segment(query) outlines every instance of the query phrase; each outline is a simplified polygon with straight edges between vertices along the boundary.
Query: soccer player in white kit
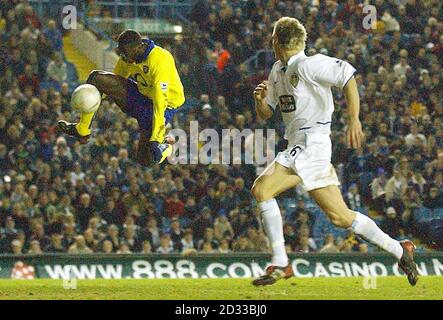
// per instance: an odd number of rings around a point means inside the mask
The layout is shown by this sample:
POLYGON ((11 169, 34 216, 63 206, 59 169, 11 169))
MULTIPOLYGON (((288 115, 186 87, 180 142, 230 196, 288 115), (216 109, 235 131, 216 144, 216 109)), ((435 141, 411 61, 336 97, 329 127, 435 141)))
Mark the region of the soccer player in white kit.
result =
POLYGON ((330 138, 332 115, 334 108, 331 86, 335 86, 343 90, 348 108, 347 140, 350 147, 357 148, 361 147, 364 137, 359 117, 360 101, 354 74, 356 70, 348 62, 320 54, 308 57, 304 53, 306 38, 306 32, 304 27, 296 18, 284 17, 275 22, 272 38, 272 45, 277 61, 270 72, 268 80, 258 85, 254 91, 256 113, 263 119, 269 119, 278 105, 285 125, 285 138, 288 142, 288 149, 279 153, 276 158, 255 181, 251 191, 260 209, 265 230, 272 247, 273 256, 271 265, 267 267, 264 275, 254 280, 253 285, 270 285, 281 279, 287 279, 294 274, 285 249, 282 218, 275 196, 301 183, 335 226, 350 229, 358 235, 390 253, 399 260, 399 266, 406 274, 411 285, 415 285, 418 279, 417 269, 413 256, 415 246, 410 240, 399 242, 386 234, 367 216, 348 208, 342 197, 337 176, 331 161, 332 146, 330 138))

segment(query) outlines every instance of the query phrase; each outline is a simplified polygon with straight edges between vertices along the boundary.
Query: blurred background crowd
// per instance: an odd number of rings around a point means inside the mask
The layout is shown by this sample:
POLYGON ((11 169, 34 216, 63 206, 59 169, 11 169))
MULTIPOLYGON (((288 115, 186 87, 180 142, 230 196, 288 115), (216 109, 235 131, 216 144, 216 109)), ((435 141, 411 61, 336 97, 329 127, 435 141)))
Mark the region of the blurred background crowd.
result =
MULTIPOLYGON (((0 1, 0 253, 35 254, 45 252, 102 253, 183 253, 270 252, 256 207, 249 190, 260 168, 253 165, 168 165, 142 168, 132 159, 138 138, 138 125, 105 99, 95 118, 93 137, 88 145, 82 146, 72 139, 60 136, 54 130, 59 118, 76 119, 69 105, 71 93, 78 83, 76 67, 65 59, 63 48, 63 31, 59 21, 39 17, 27 1, 0 1)), ((412 238, 419 243, 422 251, 443 249, 443 91, 441 86, 443 51, 443 6, 440 0, 375 0, 378 18, 372 29, 363 29, 363 4, 359 1, 275 1, 271 0, 219 1, 197 1, 188 17, 196 31, 191 37, 178 36, 172 41, 157 41, 160 45, 171 51, 176 59, 188 101, 184 111, 177 116, 174 126, 189 130, 190 121, 198 121, 200 130, 215 127, 220 133, 223 128, 275 128, 280 138, 283 131, 277 115, 267 124, 255 116, 252 89, 265 78, 273 62, 269 44, 273 21, 284 15, 294 16, 304 23, 308 32, 307 55, 325 54, 349 61, 358 70, 356 75, 361 97, 361 117, 366 137, 365 147, 357 150, 349 150, 345 144, 347 113, 344 97, 338 90, 334 92, 336 107, 333 123, 333 163, 338 172, 345 198, 350 207, 373 217, 383 230, 398 239, 412 238)), ((285 193, 278 200, 285 219, 284 230, 288 252, 370 252, 376 249, 347 231, 336 229, 300 188, 285 193)), ((284 140, 278 139, 278 151, 284 148, 284 140)))

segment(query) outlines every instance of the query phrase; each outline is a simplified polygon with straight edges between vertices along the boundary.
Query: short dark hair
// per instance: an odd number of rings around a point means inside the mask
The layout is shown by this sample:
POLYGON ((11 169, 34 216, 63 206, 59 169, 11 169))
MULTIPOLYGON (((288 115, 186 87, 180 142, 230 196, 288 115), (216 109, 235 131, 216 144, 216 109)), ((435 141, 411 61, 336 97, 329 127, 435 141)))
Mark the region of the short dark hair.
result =
POLYGON ((141 43, 142 38, 139 32, 130 29, 124 31, 119 35, 118 40, 118 47, 120 48, 124 48, 130 46, 136 45, 140 43, 141 43))

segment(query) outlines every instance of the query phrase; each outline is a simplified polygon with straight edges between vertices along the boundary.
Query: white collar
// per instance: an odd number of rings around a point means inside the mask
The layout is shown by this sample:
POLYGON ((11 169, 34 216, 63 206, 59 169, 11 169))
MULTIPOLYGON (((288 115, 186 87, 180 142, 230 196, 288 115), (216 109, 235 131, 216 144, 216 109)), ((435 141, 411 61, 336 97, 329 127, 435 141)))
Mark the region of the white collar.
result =
POLYGON ((301 58, 307 57, 306 56, 304 50, 301 50, 301 51, 294 55, 290 57, 286 65, 282 63, 282 69, 285 68, 286 68, 290 65, 291 65, 301 58))

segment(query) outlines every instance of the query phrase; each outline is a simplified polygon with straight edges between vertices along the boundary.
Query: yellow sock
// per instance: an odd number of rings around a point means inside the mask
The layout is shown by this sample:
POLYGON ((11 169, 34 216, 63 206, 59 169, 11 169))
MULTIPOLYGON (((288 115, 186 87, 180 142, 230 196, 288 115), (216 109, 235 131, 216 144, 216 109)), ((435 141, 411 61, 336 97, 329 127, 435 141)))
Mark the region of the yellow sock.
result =
POLYGON ((91 132, 90 128, 95 112, 91 112, 87 113, 86 112, 82 112, 80 117, 80 121, 77 123, 76 128, 79 134, 83 136, 86 136, 90 134, 91 132))
POLYGON ((160 161, 158 162, 161 163, 170 155, 171 155, 173 150, 173 146, 169 144, 167 144, 167 148, 162 152, 162 157, 160 161))

